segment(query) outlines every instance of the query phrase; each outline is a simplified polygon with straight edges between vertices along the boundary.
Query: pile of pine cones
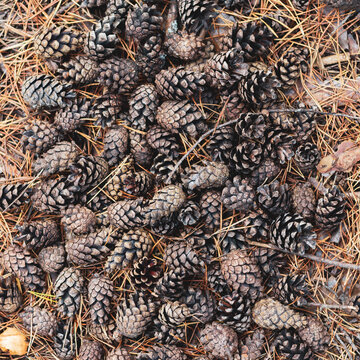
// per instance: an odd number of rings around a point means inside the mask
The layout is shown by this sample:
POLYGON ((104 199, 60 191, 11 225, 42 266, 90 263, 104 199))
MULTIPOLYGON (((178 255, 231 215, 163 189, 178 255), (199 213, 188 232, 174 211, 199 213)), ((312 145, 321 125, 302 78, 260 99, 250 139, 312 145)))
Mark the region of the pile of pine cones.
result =
MULTIPOLYGON (((247 11, 247 2, 232 0, 179 0, 168 3, 149 0, 137 5, 125 0, 87 0, 82 4, 101 16, 86 34, 61 26, 48 28, 34 36, 34 50, 54 69, 56 77, 44 74, 28 76, 22 84, 23 99, 33 110, 50 112, 52 121, 36 120, 27 127, 20 140, 24 151, 33 154, 32 173, 36 179, 31 183, 8 183, 0 188, 0 211, 15 211, 31 205, 28 221, 17 226, 18 234, 1 255, 5 274, 1 277, 0 310, 6 316, 17 311, 25 329, 35 335, 47 338, 57 358, 90 360, 140 359, 256 359, 267 351, 289 359, 313 359, 317 351, 323 353, 329 343, 328 328, 316 317, 300 311, 298 307, 311 296, 304 273, 289 273, 286 254, 253 244, 263 242, 289 252, 302 254, 316 247, 315 229, 335 230, 345 216, 346 201, 335 184, 318 197, 311 184, 303 180, 315 173, 320 154, 314 142, 317 119, 311 111, 298 111, 284 103, 282 95, 297 82, 308 67, 308 50, 304 47, 288 48, 274 64, 265 62, 275 37, 292 24, 276 12, 261 20, 224 27, 220 37, 211 36, 220 9, 247 11), (54 307, 36 307, 33 303, 44 292, 56 296, 54 307), (89 130, 94 127, 102 128, 103 149, 100 154, 91 144, 98 142, 89 130), (187 149, 203 135, 196 157, 187 149), (20 281, 30 302, 25 308, 16 277, 20 281), (127 43, 137 50, 129 58, 122 44, 127 43), (283 170, 291 165, 296 171, 286 177, 283 170), (149 348, 133 346, 145 341, 149 348), (87 93, 75 90, 86 85, 87 93)), ((307 1, 293 0, 294 7, 306 9, 307 1)))

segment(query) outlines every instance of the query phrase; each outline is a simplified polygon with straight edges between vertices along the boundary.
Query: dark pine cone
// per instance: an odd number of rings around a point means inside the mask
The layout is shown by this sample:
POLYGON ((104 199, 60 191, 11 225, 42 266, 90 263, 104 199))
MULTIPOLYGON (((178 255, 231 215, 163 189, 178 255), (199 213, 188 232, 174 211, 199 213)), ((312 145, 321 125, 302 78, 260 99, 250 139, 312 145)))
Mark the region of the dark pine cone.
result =
POLYGON ((162 127, 155 125, 150 128, 146 135, 146 139, 150 147, 162 154, 173 159, 178 158, 180 149, 177 139, 173 134, 163 129, 162 127))
POLYGON ((175 328, 184 323, 189 316, 190 318, 190 311, 188 307, 184 304, 177 301, 172 302, 168 301, 162 305, 159 310, 158 317, 159 321, 163 324, 175 328))
POLYGON ((13 208, 18 208, 29 198, 30 190, 28 187, 28 184, 18 183, 11 184, 7 184, 0 187, 0 211, 7 211, 13 208))
POLYGON ((143 167, 148 167, 151 163, 153 156, 153 149, 149 145, 146 139, 145 135, 139 133, 135 131, 130 131, 129 134, 130 151, 136 163, 143 167))
POLYGON ((268 122, 267 117, 261 114, 259 115, 257 114, 246 113, 240 115, 239 121, 235 125, 235 132, 242 138, 249 138, 260 142, 264 142, 264 138, 265 132, 268 126, 268 122))
POLYGON ((189 33, 185 31, 181 31, 179 32, 170 34, 165 41, 164 46, 167 50, 168 55, 181 60, 185 61, 189 61, 194 60, 198 58, 202 55, 204 48, 204 44, 201 38, 194 33, 189 33))
POLYGON ((297 274, 293 275, 288 275, 278 278, 274 283, 273 289, 274 297, 284 304, 289 305, 295 304, 301 301, 305 295, 309 292, 308 287, 305 281, 306 280, 304 275, 297 274))
POLYGON ((177 346, 169 345, 154 345, 152 349, 147 351, 146 353, 142 352, 137 356, 137 360, 185 360, 188 358, 187 357, 180 348, 175 347, 177 346))
POLYGON ((185 205, 180 211, 178 217, 178 219, 183 225, 188 226, 194 226, 200 220, 201 216, 200 212, 200 208, 198 204, 192 201, 188 201, 185 205))
POLYGON ((0 311, 6 313, 14 313, 22 304, 22 297, 21 292, 17 284, 16 279, 11 275, 6 277, 0 275, 0 311))
POLYGON ((122 161, 126 154, 128 150, 128 130, 124 126, 116 125, 106 130, 104 137, 104 148, 103 155, 110 167, 116 165, 122 161))
POLYGON ((178 299, 183 295, 184 289, 183 281, 185 278, 185 271, 181 268, 174 268, 165 273, 162 278, 159 279, 156 284, 154 290, 154 295, 162 299, 174 300, 178 299))
POLYGON ((315 193, 312 186, 309 182, 304 183, 299 183, 292 189, 291 196, 292 205, 294 209, 294 211, 300 215, 305 219, 312 221, 314 217, 314 213, 316 208, 316 200, 315 193))
POLYGON ((171 236, 176 232, 179 230, 181 224, 179 224, 178 215, 177 213, 171 213, 170 215, 161 217, 161 218, 151 223, 151 231, 160 236, 162 235, 171 236))
POLYGON ((249 180, 250 185, 257 187, 261 185, 266 181, 272 181, 280 173, 281 169, 280 165, 274 160, 270 158, 265 158, 260 164, 258 168, 257 168, 251 173, 251 177, 249 180))
POLYGON ((76 235, 86 234, 94 231, 97 221, 96 215, 89 209, 83 206, 79 205, 72 206, 71 204, 66 210, 62 212, 61 224, 63 225, 66 232, 71 232, 76 235))
MULTIPOLYGON (((154 158, 152 166, 149 171, 154 175, 156 176, 156 180, 159 182, 165 182, 168 177, 170 174, 175 168, 176 162, 172 159, 160 153, 154 158)), ((173 179, 174 183, 178 177, 179 173, 182 169, 178 169, 175 173, 172 179, 173 179)))
POLYGON ((267 213, 260 209, 255 209, 257 210, 247 213, 242 222, 241 230, 245 237, 250 240, 265 239, 267 238, 269 233, 270 227, 270 222, 269 217, 267 213))
POLYGON ((72 322, 61 320, 58 324, 55 334, 54 342, 54 346, 55 354, 62 360, 72 360, 76 356, 77 344, 74 337, 74 331, 72 322))
POLYGON ((270 277, 276 280, 280 275, 280 269, 286 265, 287 261, 285 255, 277 251, 265 248, 256 247, 252 254, 255 259, 264 277, 265 278, 270 277))
POLYGON ((216 228, 220 227, 221 219, 221 192, 214 190, 211 190, 204 192, 199 201, 201 212, 201 216, 203 221, 206 225, 206 231, 211 232, 216 228))
POLYGON ((241 231, 237 229, 232 230, 231 227, 231 223, 224 222, 222 229, 221 236, 219 240, 220 246, 223 254, 227 254, 233 250, 246 248, 247 246, 246 238, 245 237, 241 231))
POLYGON ((320 153, 316 145, 312 143, 307 142, 300 145, 296 150, 295 157, 294 156, 295 163, 303 174, 307 174, 310 172, 315 169, 320 160, 320 153))
POLYGON ((146 171, 134 172, 130 171, 120 176, 120 180, 122 184, 121 190, 127 194, 135 196, 142 196, 146 195, 153 185, 153 175, 146 171))
POLYGON ((92 116, 96 119, 95 124, 97 126, 101 126, 103 129, 116 123, 117 116, 120 116, 120 112, 123 105, 123 101, 118 95, 114 94, 110 94, 101 96, 96 99, 93 105, 91 110, 92 116))
POLYGON ((226 280, 225 280, 221 271, 220 264, 218 263, 214 263, 210 269, 208 266, 207 273, 207 284, 210 289, 221 296, 227 295, 231 293, 231 291, 227 284, 226 280))
POLYGON ((240 144, 233 148, 230 154, 230 164, 238 174, 243 175, 248 175, 256 169, 261 163, 264 156, 264 151, 262 146, 259 142, 248 139, 243 139, 240 144))
POLYGON ((107 0, 83 0, 81 4, 81 7, 86 7, 90 8, 95 7, 99 7, 106 4, 107 2, 107 0))
POLYGON ((162 271, 161 267, 158 263, 157 259, 146 257, 148 256, 143 256, 134 264, 130 274, 132 280, 136 286, 142 289, 146 289, 151 287, 159 280, 162 275, 162 271))

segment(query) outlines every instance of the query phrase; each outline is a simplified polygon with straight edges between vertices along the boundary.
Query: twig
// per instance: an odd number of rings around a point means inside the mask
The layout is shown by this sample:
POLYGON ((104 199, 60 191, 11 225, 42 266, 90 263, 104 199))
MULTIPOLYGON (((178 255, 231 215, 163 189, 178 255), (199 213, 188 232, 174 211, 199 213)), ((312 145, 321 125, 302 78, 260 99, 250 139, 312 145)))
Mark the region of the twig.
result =
POLYGON ((306 302, 302 303, 298 306, 305 307, 319 307, 321 312, 322 309, 332 309, 343 310, 347 310, 351 311, 352 310, 356 311, 358 309, 354 306, 347 305, 333 304, 326 304, 311 302, 306 302))
POLYGON ((333 266, 341 267, 342 268, 360 271, 360 266, 358 265, 347 263, 341 262, 334 260, 325 259, 314 255, 308 254, 302 254, 293 252, 279 248, 274 245, 270 244, 266 244, 254 241, 250 241, 248 240, 247 242, 248 244, 266 248, 285 253, 290 255, 294 255, 318 262, 324 263, 333 266))

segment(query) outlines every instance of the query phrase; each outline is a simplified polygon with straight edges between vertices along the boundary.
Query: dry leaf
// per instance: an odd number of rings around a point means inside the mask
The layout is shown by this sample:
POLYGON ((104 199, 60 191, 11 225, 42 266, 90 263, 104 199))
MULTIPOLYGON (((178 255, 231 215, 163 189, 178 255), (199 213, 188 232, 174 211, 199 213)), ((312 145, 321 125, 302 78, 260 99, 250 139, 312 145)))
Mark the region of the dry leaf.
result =
POLYGON ((11 355, 24 355, 27 353, 28 343, 25 335, 21 331, 14 327, 10 327, 5 330, 0 336, 0 350, 7 353, 11 355))
POLYGON ((337 151, 333 154, 327 156, 322 159, 318 164, 317 168, 320 173, 331 173, 335 171, 349 172, 352 168, 360 159, 360 147, 351 141, 343 141, 339 146, 337 151))

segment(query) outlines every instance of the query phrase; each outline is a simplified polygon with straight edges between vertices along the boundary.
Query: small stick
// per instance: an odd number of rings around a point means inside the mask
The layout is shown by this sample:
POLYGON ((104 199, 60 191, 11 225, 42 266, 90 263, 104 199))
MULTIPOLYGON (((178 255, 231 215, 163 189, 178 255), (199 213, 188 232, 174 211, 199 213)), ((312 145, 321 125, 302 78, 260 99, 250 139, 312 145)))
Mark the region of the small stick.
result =
POLYGON ((302 254, 293 252, 279 248, 271 244, 266 244, 254 241, 247 241, 248 244, 266 248, 274 250, 285 253, 290 255, 294 255, 318 262, 324 263, 333 266, 337 266, 342 268, 360 271, 360 266, 358 265, 347 263, 341 262, 334 260, 330 260, 319 257, 314 255, 308 254, 302 254))
POLYGON ((321 312, 322 309, 332 309, 343 310, 347 310, 351 311, 352 310, 356 311, 358 309, 354 306, 347 305, 333 304, 326 304, 311 302, 305 302, 303 303, 298 306, 305 307, 319 307, 321 312))

